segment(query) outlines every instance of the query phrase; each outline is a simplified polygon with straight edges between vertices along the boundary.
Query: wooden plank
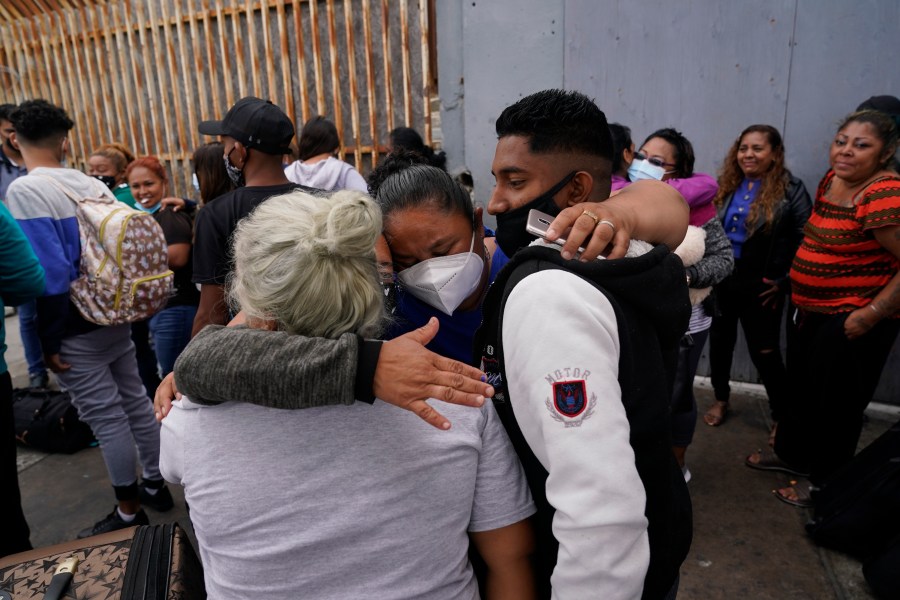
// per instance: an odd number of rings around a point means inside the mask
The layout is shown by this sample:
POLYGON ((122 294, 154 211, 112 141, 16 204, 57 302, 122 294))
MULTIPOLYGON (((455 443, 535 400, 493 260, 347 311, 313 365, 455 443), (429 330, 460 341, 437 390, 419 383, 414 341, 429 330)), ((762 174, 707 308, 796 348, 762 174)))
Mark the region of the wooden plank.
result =
MULTIPOLYGON (((209 115, 214 114, 219 110, 221 105, 219 91, 219 83, 217 77, 217 65, 213 35, 211 34, 210 19, 208 8, 208 0, 203 0, 204 9, 202 16, 206 53, 206 79, 200 76, 198 80, 202 98, 208 88, 210 89, 212 105, 207 102, 200 108, 199 113, 202 121, 204 114, 209 115)), ((195 49, 195 59, 199 75, 204 72, 200 51, 195 49)), ((192 29, 192 37, 196 38, 192 29)))
POLYGON ((376 95, 371 24, 372 17, 371 8, 371 0, 362 0, 363 14, 363 22, 365 47, 367 103, 369 118, 369 133, 372 145, 375 150, 371 154, 371 166, 373 170, 376 166, 378 161, 378 137, 377 118, 376 95))
MULTIPOLYGON (((191 62, 188 57, 182 15, 181 0, 174 0, 175 28, 178 41, 178 49, 179 67, 181 71, 183 88, 181 91, 183 95, 173 92, 173 98, 176 104, 183 106, 187 117, 187 130, 181 146, 185 151, 195 147, 199 138, 195 116, 198 106, 193 78, 191 74, 195 69, 191 68, 191 62)), ((174 73, 172 73, 173 79, 174 86, 174 73)))
POLYGON ((45 47, 52 62, 53 67, 49 75, 56 89, 56 95, 54 100, 54 104, 65 107, 66 106, 72 106, 73 100, 69 95, 68 78, 63 76, 64 69, 63 69, 60 57, 60 53, 51 40, 51 34, 54 24, 50 15, 45 14, 40 17, 40 26, 42 43, 46 40, 45 47))
POLYGON ((271 13, 268 0, 261 0, 261 17, 263 48, 263 54, 265 58, 266 65, 267 97, 274 103, 282 107, 286 111, 291 110, 285 104, 285 98, 278 99, 278 87, 276 79, 274 57, 275 53, 271 43, 269 17, 271 13))
POLYGON ((407 126, 412 126, 411 74, 410 57, 409 23, 408 16, 409 11, 408 0, 400 0, 401 42, 402 83, 403 93, 403 101, 405 124, 407 126))
MULTIPOLYGON (((253 86, 251 94, 258 97, 267 98, 267 96, 262 89, 260 73, 261 67, 258 51, 258 46, 255 23, 255 13, 252 0, 246 0, 245 8, 246 22, 248 33, 250 49, 250 64, 252 75, 253 86)), ((264 14, 261 18, 265 18, 264 14)))
POLYGON ((90 130, 86 135, 84 132, 83 123, 78 123, 77 106, 85 106, 87 101, 82 86, 77 86, 71 74, 76 72, 78 81, 82 80, 82 76, 76 65, 77 61, 71 56, 68 48, 69 38, 65 33, 62 13, 55 13, 57 20, 57 27, 61 40, 61 47, 63 51, 63 59, 66 69, 66 73, 62 74, 69 82, 72 104, 64 107, 69 114, 76 117, 74 120, 78 126, 73 140, 69 145, 77 152, 73 152, 73 158, 86 155, 89 151, 85 144, 93 146, 93 141, 90 137, 90 130))
MULTIPOLYGON (((361 167, 362 157, 358 148, 361 144, 359 117, 359 99, 356 68, 355 40, 353 29, 353 9, 351 0, 344 0, 343 4, 344 10, 345 32, 347 51, 348 73, 351 115, 351 122, 354 144, 357 148, 354 154, 354 163, 357 168, 361 167)), ((344 138, 342 134, 341 139, 343 145, 344 138)))
POLYGON ((295 123, 295 130, 297 117, 294 103, 290 49, 287 27, 287 20, 285 8, 285 0, 278 0, 276 7, 276 15, 278 26, 281 71, 282 75, 282 90, 284 101, 284 109, 295 123))
POLYGON ((16 29, 16 24, 21 21, 17 20, 10 23, 10 40, 7 55, 11 58, 10 65, 5 66, 15 83, 16 103, 20 103, 28 98, 30 94, 26 87, 26 82, 23 76, 27 69, 24 60, 24 54, 16 41, 20 39, 20 35, 16 29))
POLYGON ((169 148, 184 148, 186 139, 183 117, 184 103, 179 100, 173 102, 170 98, 180 97, 176 92, 175 83, 176 67, 174 57, 174 47, 170 38, 170 28, 168 24, 168 12, 169 0, 163 0, 158 3, 148 3, 150 20, 154 23, 152 33, 157 59, 157 68, 155 75, 159 87, 161 108, 164 112, 164 123, 166 139, 169 148), (151 8, 155 4, 160 10, 159 15, 161 19, 157 20, 151 8), (174 116, 174 132, 171 124, 170 115, 174 116), (161 27, 163 31, 162 37, 158 32, 161 27), (168 68, 163 67, 167 64, 168 68))
MULTIPOLYGON (((178 4, 181 0, 161 0, 159 4, 162 16, 160 23, 162 27, 165 53, 169 68, 166 77, 167 84, 159 83, 164 89, 168 89, 169 93, 163 96, 169 106, 170 113, 174 104, 175 112, 175 124, 178 137, 178 146, 168 148, 170 152, 183 154, 189 146, 188 134, 185 128, 184 112, 190 114, 191 110, 186 107, 195 105, 189 94, 189 90, 178 90, 177 74, 178 64, 175 53, 175 43, 172 39, 172 22, 169 16, 169 3, 178 4), (181 99, 187 100, 187 106, 181 99)), ((184 184, 184 173, 177 158, 169 160, 170 182, 176 190, 182 188, 184 184)), ((182 74, 186 71, 187 64, 182 63, 182 74)))
MULTIPOLYGON (((122 83, 125 95, 130 122, 130 129, 133 133, 134 143, 131 148, 132 152, 148 153, 151 145, 150 133, 148 129, 148 121, 155 132, 156 130, 156 115, 146 107, 149 103, 146 98, 144 79, 138 66, 138 53, 135 46, 132 42, 132 32, 130 28, 124 31, 120 26, 120 14, 123 9, 121 4, 112 6, 111 13, 116 33, 115 38, 117 51, 120 57, 122 66, 126 64, 125 57, 130 55, 130 80, 124 77, 122 83)), ((142 41, 143 52, 148 51, 142 41)))
MULTIPOLYGON (((227 37, 225 31, 225 17, 221 1, 216 2, 217 10, 217 25, 218 27, 220 47, 224 63, 223 74, 228 74, 232 73, 230 52, 227 46, 227 37)), ((234 92, 234 87, 226 82, 224 86, 226 94, 227 108, 220 105, 216 106, 210 118, 220 118, 215 115, 223 115, 225 110, 230 107, 235 103, 234 92)))
MULTIPOLYGON (((153 146, 148 145, 143 149, 144 153, 157 155, 164 150, 162 133, 163 128, 168 129, 168 116, 164 109, 163 104, 157 96, 157 86, 155 82, 159 80, 151 72, 148 76, 149 67, 155 63, 151 61, 150 48, 145 31, 145 26, 137 30, 145 70, 135 70, 135 81, 139 90, 143 88, 147 101, 146 112, 142 109, 142 114, 150 116, 150 131, 153 137, 153 146)), ((125 0, 127 12, 131 14, 131 0, 125 0)), ((131 42, 129 34, 129 48, 136 48, 131 42)), ((148 19, 151 23, 152 29, 152 19, 148 19)), ((136 58, 134 63, 137 68, 136 58)))
POLYGON ((321 60, 319 28, 318 11, 317 6, 318 2, 315 0, 309 3, 310 15, 309 19, 312 38, 313 65, 315 71, 316 93, 317 107, 316 114, 321 116, 325 111, 324 82, 321 60))
POLYGON ((88 107, 94 108, 94 100, 97 96, 93 88, 93 73, 88 70, 83 44, 80 44, 76 35, 76 10, 65 11, 66 23, 69 29, 69 41, 71 45, 71 54, 77 73, 77 84, 80 91, 81 105, 68 108, 70 115, 79 115, 73 119, 78 126, 76 130, 79 137, 84 138, 86 130, 86 152, 81 153, 80 158, 84 161, 94 149, 102 143, 102 135, 100 129, 99 119, 89 111, 88 107))
POLYGON ((382 35, 382 45, 385 92, 385 114, 387 125, 387 131, 394 130, 393 94, 392 89, 391 49, 389 27, 389 0, 382 0, 382 11, 381 15, 382 35))
POLYGON ((115 81, 122 80, 125 72, 120 63, 123 57, 112 51, 111 41, 107 31, 108 20, 107 16, 108 4, 99 4, 94 7, 92 22, 97 23, 104 34, 102 41, 102 54, 101 50, 101 40, 95 37, 95 61, 102 72, 105 64, 106 70, 102 79, 105 97, 110 100, 113 105, 115 133, 110 136, 111 141, 120 141, 134 149, 134 131, 127 125, 130 120, 127 115, 129 107, 127 102, 122 102, 122 97, 116 88, 115 81))
POLYGON ((300 125, 310 118, 309 97, 307 86, 307 79, 306 75, 307 71, 305 56, 304 40, 302 28, 302 10, 299 0, 292 0, 292 13, 295 33, 296 45, 297 69, 300 88, 301 106, 301 113, 298 125, 300 125))
POLYGON ((16 35, 18 36, 21 61, 21 66, 20 75, 27 84, 26 88, 29 94, 31 99, 41 98, 41 94, 38 82, 38 78, 35 72, 35 65, 32 64, 34 60, 34 54, 28 47, 28 37, 25 27, 27 20, 22 18, 17 23, 16 35))
POLYGON ((423 97, 423 107, 424 129, 423 134, 426 144, 432 144, 431 98, 431 65, 429 48, 430 44, 430 17, 429 12, 430 0, 419 0, 420 48, 421 52, 422 70, 421 74, 422 80, 421 92, 423 97))
MULTIPOLYGON (((343 137, 343 124, 342 99, 340 85, 339 61, 337 55, 337 39, 334 6, 334 0, 327 0, 326 5, 326 9, 328 30, 329 52, 333 110, 332 117, 341 138, 343 137)), ((339 156, 343 161, 344 155, 343 150, 339 148, 339 156)))
MULTIPOLYGON (((236 64, 238 73, 238 86, 240 97, 247 97, 246 81, 247 77, 244 51, 243 44, 243 36, 240 30, 239 22, 240 20, 238 11, 234 11, 231 15, 233 37, 232 37, 235 47, 236 64)), ((226 88, 230 86, 226 82, 226 88)), ((230 73, 230 69, 225 72, 230 73)))
MULTIPOLYGON (((14 60, 14 51, 12 45, 12 41, 14 37, 12 31, 11 24, 4 27, 0 41, 2 44, 4 59, 4 64, 8 64, 14 60)), ((2 86, 6 89, 11 89, 11 94, 10 103, 18 104, 21 101, 18 99, 19 93, 16 89, 20 87, 18 84, 17 79, 18 74, 14 72, 14 69, 8 68, 8 71, 4 69, 0 73, 5 74, 9 81, 17 85, 2 86)))
POLYGON ((113 127, 118 121, 114 121, 111 106, 117 104, 109 90, 104 84, 107 80, 106 74, 103 70, 102 63, 99 58, 99 49, 97 44, 93 43, 94 53, 89 52, 89 40, 83 33, 88 30, 86 14, 87 9, 72 11, 78 15, 78 22, 81 28, 81 38, 80 43, 84 60, 91 97, 91 104, 83 107, 85 117, 94 122, 98 121, 100 105, 102 104, 103 123, 97 123, 98 145, 112 141, 116 138, 113 133, 113 127))
MULTIPOLYGON (((50 83, 50 58, 47 54, 47 47, 41 34, 40 25, 40 17, 36 17, 28 20, 29 28, 31 31, 31 39, 35 40, 35 54, 36 56, 39 48, 43 64, 39 67, 36 66, 39 77, 41 81, 41 97, 45 98, 51 102, 54 102, 53 93, 50 83)), ((34 62, 37 63, 37 57, 34 62)))

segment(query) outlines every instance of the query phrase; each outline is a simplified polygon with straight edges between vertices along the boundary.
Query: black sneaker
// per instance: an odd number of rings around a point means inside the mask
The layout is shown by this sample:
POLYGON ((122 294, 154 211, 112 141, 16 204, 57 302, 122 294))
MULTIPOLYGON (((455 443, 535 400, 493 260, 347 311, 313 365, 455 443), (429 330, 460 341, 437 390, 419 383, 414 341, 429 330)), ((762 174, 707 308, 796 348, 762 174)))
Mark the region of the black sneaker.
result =
POLYGON ((165 512, 172 509, 174 505, 173 498, 167 486, 165 485, 158 489, 154 495, 148 491, 149 487, 142 482, 139 486, 140 501, 143 506, 148 507, 156 511, 165 512))
POLYGON ((141 510, 135 515, 135 519, 129 522, 124 521, 119 515, 117 505, 111 513, 91 527, 84 529, 78 533, 77 538, 80 539, 138 525, 149 525, 149 520, 145 512, 141 510))

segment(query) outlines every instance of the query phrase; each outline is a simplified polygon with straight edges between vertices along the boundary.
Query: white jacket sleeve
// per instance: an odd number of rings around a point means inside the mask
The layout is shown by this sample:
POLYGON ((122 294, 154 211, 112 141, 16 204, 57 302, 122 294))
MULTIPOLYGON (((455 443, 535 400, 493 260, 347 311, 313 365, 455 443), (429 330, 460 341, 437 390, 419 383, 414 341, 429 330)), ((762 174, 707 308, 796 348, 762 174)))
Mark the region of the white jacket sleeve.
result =
POLYGON ((558 270, 548 270, 526 277, 510 294, 504 312, 502 333, 507 383, 515 417, 529 446, 549 473, 546 485, 547 499, 554 508, 553 533, 559 544, 558 560, 551 579, 554 599, 629 599, 640 598, 649 561, 645 491, 637 472, 618 380, 619 344, 616 317, 609 300, 593 286, 573 274, 558 270))

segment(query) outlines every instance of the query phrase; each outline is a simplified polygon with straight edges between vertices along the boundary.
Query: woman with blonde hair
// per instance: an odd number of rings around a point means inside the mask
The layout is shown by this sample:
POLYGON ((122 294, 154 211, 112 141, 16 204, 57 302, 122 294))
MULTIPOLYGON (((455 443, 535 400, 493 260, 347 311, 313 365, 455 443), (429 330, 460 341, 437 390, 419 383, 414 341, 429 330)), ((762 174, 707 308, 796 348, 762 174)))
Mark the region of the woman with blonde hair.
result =
POLYGON ((729 382, 739 321, 742 325, 751 358, 766 388, 773 423, 777 424, 787 400, 787 377, 780 349, 780 333, 785 301, 790 286, 788 274, 791 262, 803 236, 803 229, 811 210, 811 200, 803 182, 792 175, 785 165, 782 137, 774 127, 758 124, 747 127, 732 145, 723 163, 715 203, 718 216, 730 241, 735 258, 734 272, 716 287, 719 313, 713 320, 710 336, 710 356, 711 378, 715 394, 715 403, 704 416, 705 423, 712 426, 720 425, 727 416, 730 390, 729 382))
MULTIPOLYGON (((526 518, 535 512, 521 468, 491 403, 476 409, 445 404, 441 409, 455 424, 450 431, 436 430, 412 413, 377 400, 373 405, 323 406, 330 399, 317 397, 319 407, 293 411, 252 404, 266 391, 234 385, 232 402, 206 407, 184 398, 175 402, 162 426, 161 469, 168 480, 183 483, 204 566, 209 597, 282 598, 479 598, 478 588, 468 556, 469 539, 488 564, 488 597, 533 598, 533 586, 528 557, 533 545, 526 518)), ((376 267, 374 247, 382 227, 381 213, 375 202, 361 192, 341 191, 325 199, 300 191, 268 199, 238 225, 234 240, 235 269, 230 282, 230 297, 246 315, 249 328, 335 339, 348 332, 368 337, 378 334, 384 322, 383 293, 376 267)), ((207 368, 227 370, 222 364, 209 364, 207 368)))

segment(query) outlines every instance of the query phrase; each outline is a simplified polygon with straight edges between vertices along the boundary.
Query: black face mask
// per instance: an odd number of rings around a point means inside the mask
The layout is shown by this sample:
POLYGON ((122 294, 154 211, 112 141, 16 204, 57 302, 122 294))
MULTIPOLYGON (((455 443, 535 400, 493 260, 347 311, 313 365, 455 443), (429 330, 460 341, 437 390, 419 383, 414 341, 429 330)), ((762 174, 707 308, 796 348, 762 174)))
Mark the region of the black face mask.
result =
POLYGON ((117 184, 114 176, 100 175, 94 175, 93 177, 103 183, 111 190, 115 188, 117 184))
POLYGON ((554 196, 573 179, 577 172, 572 171, 549 190, 521 207, 496 215, 497 223, 496 242, 504 253, 510 258, 520 249, 528 245, 537 238, 525 230, 530 210, 537 210, 555 217, 561 210, 554 201, 554 196))

